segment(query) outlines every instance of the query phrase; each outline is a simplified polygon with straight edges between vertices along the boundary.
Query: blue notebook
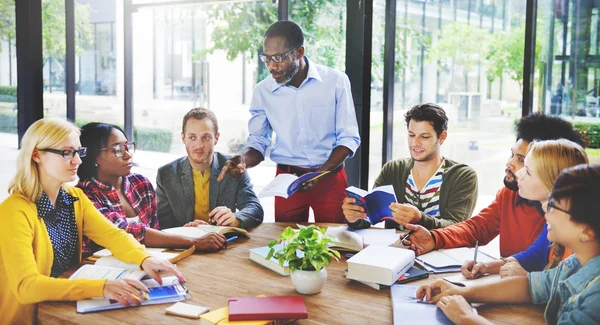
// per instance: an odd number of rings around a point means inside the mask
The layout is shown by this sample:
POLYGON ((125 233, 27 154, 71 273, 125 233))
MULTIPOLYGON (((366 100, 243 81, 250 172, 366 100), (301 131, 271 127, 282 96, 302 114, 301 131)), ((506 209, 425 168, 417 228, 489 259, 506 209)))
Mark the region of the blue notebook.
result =
POLYGON ((398 202, 392 185, 386 185, 375 188, 369 192, 353 186, 346 188, 346 192, 349 197, 356 199, 356 204, 362 206, 365 210, 371 224, 374 225, 384 220, 393 220, 392 212, 389 206, 391 203, 398 202))

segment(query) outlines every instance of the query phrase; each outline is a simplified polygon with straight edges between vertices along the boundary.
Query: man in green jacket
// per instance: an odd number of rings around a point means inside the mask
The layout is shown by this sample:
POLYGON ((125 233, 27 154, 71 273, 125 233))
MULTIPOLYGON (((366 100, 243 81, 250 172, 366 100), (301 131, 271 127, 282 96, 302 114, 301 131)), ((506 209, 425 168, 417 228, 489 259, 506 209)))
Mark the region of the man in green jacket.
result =
MULTIPOLYGON (((441 146, 447 137, 447 129, 448 119, 443 109, 437 105, 429 103, 414 106, 405 115, 408 131, 408 142, 411 158, 394 160, 386 163, 375 181, 374 187, 392 184, 399 203, 390 204, 393 220, 386 220, 386 228, 395 228, 409 223, 421 225, 428 229, 442 228, 470 218, 476 203, 477 195, 477 176, 474 170, 468 166, 443 157, 440 152, 441 146)), ((355 198, 346 198, 343 203, 342 208, 348 224, 353 228, 366 228, 371 225, 363 208, 355 204, 355 198)))

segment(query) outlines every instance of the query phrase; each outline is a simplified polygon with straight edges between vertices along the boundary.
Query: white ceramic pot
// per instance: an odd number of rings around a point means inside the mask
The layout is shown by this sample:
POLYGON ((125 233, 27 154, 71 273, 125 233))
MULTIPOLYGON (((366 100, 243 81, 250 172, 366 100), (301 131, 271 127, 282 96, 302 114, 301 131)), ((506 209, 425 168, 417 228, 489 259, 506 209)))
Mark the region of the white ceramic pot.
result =
POLYGON ((314 271, 294 270, 291 274, 291 279, 294 286, 299 293, 308 295, 320 293, 327 279, 327 272, 325 268, 323 268, 319 271, 314 271))

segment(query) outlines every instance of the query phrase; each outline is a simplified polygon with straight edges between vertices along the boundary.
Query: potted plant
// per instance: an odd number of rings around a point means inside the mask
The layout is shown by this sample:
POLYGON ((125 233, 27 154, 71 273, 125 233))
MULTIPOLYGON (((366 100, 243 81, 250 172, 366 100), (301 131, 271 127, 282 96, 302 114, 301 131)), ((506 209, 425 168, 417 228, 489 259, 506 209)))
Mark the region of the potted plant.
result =
POLYGON ((270 249, 267 260, 274 256, 282 267, 287 261, 291 274, 292 282, 297 291, 302 294, 315 294, 320 292, 326 281, 327 277, 326 267, 330 265, 332 259, 339 261, 340 254, 335 250, 329 248, 329 244, 334 243, 338 240, 334 237, 324 235, 325 230, 314 225, 306 226, 298 225, 299 229, 295 230, 288 226, 279 236, 280 239, 271 241, 268 245, 270 249))

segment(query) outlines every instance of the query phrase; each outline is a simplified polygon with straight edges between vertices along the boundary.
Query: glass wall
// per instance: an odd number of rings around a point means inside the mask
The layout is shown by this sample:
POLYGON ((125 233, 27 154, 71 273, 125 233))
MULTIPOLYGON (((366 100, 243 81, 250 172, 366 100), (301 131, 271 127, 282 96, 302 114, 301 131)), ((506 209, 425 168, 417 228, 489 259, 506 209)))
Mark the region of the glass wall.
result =
POLYGON ((64 1, 60 0, 42 0, 42 27, 43 49, 43 86, 44 92, 43 96, 44 116, 59 117, 65 118, 66 116, 65 63, 66 51, 65 10, 64 1))
POLYGON ((76 31, 75 35, 76 53, 75 72, 76 88, 76 121, 81 125, 91 121, 112 123, 123 126, 124 115, 123 104, 123 46, 122 5, 121 1, 111 0, 98 1, 90 0, 76 0, 76 31), (120 14, 122 19, 117 19, 120 14))
MULTIPOLYGON (((393 159, 410 157, 407 145, 407 133, 403 115, 414 104, 431 102, 437 103, 444 108, 450 120, 448 139, 441 148, 444 157, 468 164, 474 168, 479 176, 479 194, 485 196, 483 202, 493 197, 502 184, 506 159, 508 159, 510 147, 514 141, 513 121, 520 116, 520 108, 525 17, 525 2, 514 0, 495 1, 491 0, 425 1, 402 0, 396 2, 396 43, 394 99, 393 159), (520 65, 508 59, 520 55, 520 65), (512 48, 508 48, 507 44, 518 43, 512 48)), ((381 165, 370 164, 370 184, 374 180, 381 165)), ((384 35, 375 35, 377 5, 374 10, 374 43, 384 35)), ((374 101, 380 100, 381 94, 374 90, 372 94, 374 101)), ((373 105, 374 115, 381 106, 373 105)), ((383 53, 377 59, 374 51, 374 61, 383 59, 383 53)), ((374 86, 380 77, 374 73, 374 86)), ((372 144, 372 148, 380 148, 382 145, 372 144)))
POLYGON ((560 116, 569 120, 582 132, 592 162, 600 162, 600 113, 600 1, 575 1, 571 0, 557 1, 545 0, 538 2, 538 27, 536 35, 536 50, 534 106, 532 110, 560 116))
POLYGON ((15 25, 15 8, 14 3, 9 1, 0 10, 0 105, 0 138, 6 135, 1 133, 17 133, 17 79, 15 25))

